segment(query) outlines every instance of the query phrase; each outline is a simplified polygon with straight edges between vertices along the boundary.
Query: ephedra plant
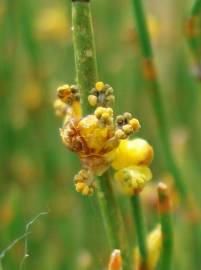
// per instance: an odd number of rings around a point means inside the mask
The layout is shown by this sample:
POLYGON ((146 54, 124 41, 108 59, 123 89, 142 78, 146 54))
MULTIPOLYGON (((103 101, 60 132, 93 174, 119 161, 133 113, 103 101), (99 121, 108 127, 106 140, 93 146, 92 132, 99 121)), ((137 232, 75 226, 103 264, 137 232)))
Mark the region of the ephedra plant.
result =
MULTIPOLYGON (((58 87, 57 92, 58 97, 54 105, 57 116, 63 117, 63 124, 60 130, 61 139, 66 147, 77 154, 81 162, 82 168, 74 177, 75 190, 84 196, 97 196, 102 217, 102 221, 108 238, 111 254, 108 266, 109 270, 131 269, 146 270, 168 270, 172 268, 173 247, 174 245, 171 212, 172 207, 169 188, 165 183, 161 182, 157 185, 159 222, 153 231, 149 232, 146 225, 146 217, 143 212, 141 200, 141 192, 145 189, 152 177, 152 173, 149 166, 153 158, 153 148, 147 141, 141 138, 131 138, 140 128, 142 123, 129 112, 125 112, 121 115, 117 115, 112 107, 115 101, 115 91, 108 83, 103 82, 105 78, 99 78, 96 55, 90 0, 73 0, 72 5, 72 25, 76 75, 76 80, 72 85, 66 84, 58 87), (129 200, 132 211, 128 214, 132 217, 135 227, 136 243, 129 245, 129 237, 124 219, 117 198, 119 192, 125 195, 129 200)), ((143 7, 141 0, 132 0, 133 12, 142 54, 142 72, 148 86, 153 107, 153 111, 158 125, 158 132, 167 168, 173 176, 175 189, 185 210, 190 212, 196 210, 177 164, 171 146, 169 129, 161 97, 160 87, 154 61, 153 53, 143 7)), ((193 39, 190 46, 196 50, 193 39)))

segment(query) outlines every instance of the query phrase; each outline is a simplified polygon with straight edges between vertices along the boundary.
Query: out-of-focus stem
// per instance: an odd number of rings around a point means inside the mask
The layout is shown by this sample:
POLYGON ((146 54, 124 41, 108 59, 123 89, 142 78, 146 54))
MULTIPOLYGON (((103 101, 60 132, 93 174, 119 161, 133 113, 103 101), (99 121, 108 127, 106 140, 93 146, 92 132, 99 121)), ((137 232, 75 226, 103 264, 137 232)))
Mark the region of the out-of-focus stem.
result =
POLYGON ((143 216, 141 204, 139 195, 136 195, 131 198, 131 203, 133 211, 133 215, 136 231, 136 235, 138 243, 140 255, 141 255, 141 264, 139 269, 147 270, 148 268, 148 261, 147 263, 148 258, 148 254, 146 240, 146 230, 144 222, 144 218, 143 216))
POLYGON ((169 270, 171 269, 173 250, 173 232, 171 218, 171 207, 170 198, 167 186, 163 183, 159 183, 158 186, 158 205, 160 217, 161 226, 162 234, 162 251, 160 260, 158 265, 160 270, 169 270))
POLYGON ((185 33, 187 38, 188 42, 190 48, 195 61, 195 62, 199 62, 196 64, 200 64, 201 58, 200 44, 199 40, 200 36, 200 25, 199 21, 201 18, 201 0, 196 0, 193 5, 191 9, 188 17, 186 21, 185 33))
POLYGON ((200 11, 201 13, 201 0, 196 0, 193 5, 190 13, 191 15, 192 16, 197 15, 200 11))
POLYGON ((153 52, 147 26, 144 12, 141 0, 132 0, 135 21, 138 33, 139 40, 141 45, 141 49, 143 56, 143 68, 144 76, 149 86, 149 92, 158 126, 158 130, 167 167, 172 174, 174 178, 176 187, 179 192, 182 199, 186 201, 187 197, 187 193, 185 185, 180 172, 177 166, 171 147, 169 129, 167 125, 167 121, 161 96, 160 89, 156 72, 153 59, 153 52))
MULTIPOLYGON (((72 24, 74 47, 76 74, 77 83, 80 90, 84 109, 84 113, 90 113, 90 109, 88 105, 88 99, 89 92, 94 86, 98 79, 98 74, 97 70, 96 57, 91 11, 89 0, 74 0, 72 3, 72 24)), ((115 199, 109 178, 109 174, 107 171, 105 174, 97 179, 97 195, 102 216, 105 228, 107 234, 111 249, 121 249, 124 257, 124 269, 132 269, 131 266, 128 254, 128 246, 126 242, 127 237, 123 228, 123 224, 119 210, 117 205, 115 199)))

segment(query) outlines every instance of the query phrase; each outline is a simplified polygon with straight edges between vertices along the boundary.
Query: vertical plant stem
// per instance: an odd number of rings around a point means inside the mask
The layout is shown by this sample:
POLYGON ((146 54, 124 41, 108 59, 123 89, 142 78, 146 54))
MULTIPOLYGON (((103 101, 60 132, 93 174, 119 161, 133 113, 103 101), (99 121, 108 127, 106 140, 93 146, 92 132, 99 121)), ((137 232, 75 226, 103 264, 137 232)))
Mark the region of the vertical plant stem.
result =
MULTIPOLYGON (((74 0, 72 3, 72 16, 74 49, 76 70, 76 80, 81 93, 84 110, 84 113, 90 113, 90 109, 87 105, 89 92, 98 80, 98 76, 96 58, 92 20, 90 5, 90 0, 74 0)), ((124 269, 132 269, 131 266, 129 256, 127 256, 128 252, 128 247, 127 243, 125 244, 127 238, 123 228, 123 224, 110 182, 108 173, 106 172, 105 174, 97 179, 97 195, 102 216, 106 232, 111 249, 118 248, 122 250, 124 258, 124 269)))
POLYGON ((167 186, 163 183, 159 183, 158 186, 158 202, 160 218, 162 234, 162 251, 160 260, 158 265, 160 270, 169 270, 171 269, 173 250, 173 232, 171 218, 171 212, 170 199, 168 190, 167 186))
POLYGON ((81 93, 84 109, 87 114, 90 110, 88 103, 88 99, 89 92, 94 86, 97 81, 98 77, 96 60, 96 56, 94 38, 90 5, 90 1, 88 0, 77 1, 73 0, 72 3, 72 13, 73 35, 73 39, 75 60, 76 72, 76 77, 77 83, 81 93))
POLYGON ((201 1, 200 0, 196 0, 193 5, 191 11, 191 16, 195 16, 195 15, 199 14, 199 13, 201 10, 201 1))
POLYGON ((139 251, 141 256, 141 262, 140 269, 147 270, 148 268, 148 261, 147 263, 148 256, 146 240, 146 230, 145 226, 144 221, 141 204, 139 195, 134 195, 136 196, 132 196, 131 201, 132 208, 133 210, 133 214, 136 231, 136 235, 139 247, 139 251))
POLYGON ((106 185, 105 181, 109 182, 108 179, 104 179, 103 177, 101 178, 97 178, 97 185, 98 195, 97 193, 99 205, 100 207, 103 220, 110 246, 112 249, 119 248, 119 241, 117 235, 117 234, 112 233, 115 231, 114 224, 116 222, 115 217, 116 216, 112 217, 110 209, 111 205, 111 200, 113 200, 111 192, 112 191, 111 188, 110 183, 107 183, 106 185), (112 222, 113 217, 114 218, 114 219, 112 222))
POLYGON ((190 11, 190 13, 186 21, 186 25, 185 32, 188 42, 190 48, 195 62, 199 65, 201 60, 200 57, 201 57, 200 52, 201 54, 200 47, 200 24, 199 20, 201 19, 201 2, 200 0, 196 0, 193 5, 190 11))
POLYGON ((180 172, 177 166, 171 147, 169 131, 167 124, 166 117, 164 109, 160 92, 160 89, 156 72, 153 60, 153 52, 149 35, 142 4, 141 0, 132 0, 134 15, 139 39, 141 44, 141 48, 144 60, 143 61, 143 68, 144 76, 149 86, 150 90, 150 96, 158 126, 158 130, 167 167, 172 174, 174 178, 176 187, 181 196, 182 200, 186 201, 187 197, 187 193, 185 185, 180 172))

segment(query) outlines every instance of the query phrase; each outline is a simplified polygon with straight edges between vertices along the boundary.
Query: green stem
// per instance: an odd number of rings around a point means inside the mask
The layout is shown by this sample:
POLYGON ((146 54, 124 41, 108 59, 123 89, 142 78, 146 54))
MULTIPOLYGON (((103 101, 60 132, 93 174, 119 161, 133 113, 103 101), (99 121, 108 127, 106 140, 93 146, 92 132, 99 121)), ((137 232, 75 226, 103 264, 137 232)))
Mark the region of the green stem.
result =
POLYGON ((120 247, 119 239, 118 234, 118 230, 115 225, 116 224, 118 223, 117 218, 118 218, 118 214, 116 211, 116 207, 118 206, 112 207, 115 203, 116 205, 113 192, 107 173, 101 177, 97 178, 97 191, 98 200, 104 224, 110 245, 113 249, 119 249, 120 247))
POLYGON ((196 0, 193 5, 191 9, 190 16, 193 16, 198 15, 201 10, 201 0, 196 0))
POLYGON ((94 37, 92 23, 91 11, 90 6, 90 1, 73 1, 72 6, 72 17, 73 31, 74 51, 75 57, 76 73, 77 83, 81 93, 82 97, 83 104, 87 113, 91 110, 88 105, 88 99, 89 92, 94 86, 97 81, 98 76, 97 73, 96 54, 95 50, 94 37))
POLYGON ((160 138, 162 144, 162 148, 165 158, 167 168, 171 171, 175 181, 175 185, 180 194, 182 199, 186 202, 187 197, 187 193, 185 185, 180 172, 177 166, 171 147, 169 131, 167 124, 166 117, 164 109, 160 92, 160 88, 157 77, 153 60, 153 52, 144 13, 142 4, 140 0, 132 0, 135 19, 138 32, 138 36, 141 44, 141 48, 144 60, 144 74, 150 89, 151 100, 156 118, 158 126, 158 130, 160 138))
MULTIPOLYGON (((84 113, 90 113, 90 109, 87 105, 89 92, 94 86, 98 79, 96 56, 92 20, 90 2, 89 0, 74 0, 72 3, 72 14, 73 34, 74 48, 76 72, 77 83, 81 93, 84 109, 84 113)), ((121 216, 117 205, 115 199, 109 178, 109 174, 107 171, 105 174, 97 179, 97 194, 99 205, 108 239, 111 249, 117 248, 121 249, 124 257, 124 269, 131 269, 131 258, 128 254, 129 249, 126 241, 127 237, 123 227, 122 217, 121 216)))
POLYGON ((201 58, 200 52, 201 54, 200 47, 200 34, 198 30, 199 28, 200 30, 200 25, 199 21, 201 16, 201 2, 200 0, 196 0, 193 5, 191 9, 188 17, 186 21, 186 37, 193 56, 195 61, 195 65, 196 64, 199 66, 196 68, 199 68, 200 62, 201 61, 200 56, 201 58))
POLYGON ((160 216, 161 227, 162 233, 162 251, 160 260, 158 265, 160 270, 169 270, 171 269, 173 250, 173 232, 170 211, 171 213, 170 204, 170 200, 167 187, 164 183, 159 183, 158 188, 159 212, 160 216))
POLYGON ((138 241, 139 250, 141 257, 141 264, 140 269, 144 269, 144 270, 148 269, 148 264, 147 260, 148 258, 148 254, 146 242, 146 229, 143 216, 141 204, 139 195, 136 195, 131 197, 131 203, 133 211, 134 222, 135 224, 137 241, 138 241))

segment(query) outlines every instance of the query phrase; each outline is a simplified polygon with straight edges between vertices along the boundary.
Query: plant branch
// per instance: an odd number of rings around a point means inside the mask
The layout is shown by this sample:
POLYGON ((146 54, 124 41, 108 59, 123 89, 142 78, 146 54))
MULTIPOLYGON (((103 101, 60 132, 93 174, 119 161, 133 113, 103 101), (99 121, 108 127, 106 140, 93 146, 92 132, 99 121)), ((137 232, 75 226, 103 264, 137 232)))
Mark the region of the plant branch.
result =
POLYGON ((162 149, 165 157, 166 165, 168 169, 172 174, 174 178, 176 187, 181 196, 182 200, 186 201, 187 195, 186 187, 179 169, 178 169, 171 147, 169 129, 167 125, 167 122, 164 108, 160 92, 160 88, 157 76, 153 59, 153 52, 147 26, 144 12, 141 0, 132 0, 134 15, 139 39, 144 60, 143 61, 143 68, 144 76, 149 86, 150 90, 150 96, 152 103, 156 119, 157 120, 158 130, 162 146, 162 149))
POLYGON ((171 269, 171 265, 173 253, 173 232, 171 218, 171 209, 170 198, 167 186, 163 183, 159 183, 158 186, 158 202, 161 226, 162 234, 162 250, 161 257, 159 263, 159 268, 157 269, 165 270, 169 270, 171 269))
MULTIPOLYGON (((98 79, 96 56, 91 12, 90 5, 90 1, 78 0, 80 1, 72 1, 72 16, 74 49, 76 72, 76 78, 78 86, 80 90, 84 109, 84 113, 90 113, 90 109, 88 105, 88 98, 89 92, 94 86, 98 79)), ((119 210, 115 200, 109 177, 109 173, 107 171, 105 174, 97 179, 97 194, 100 210, 102 215, 103 221, 110 246, 111 250, 118 248, 122 250, 124 258, 125 269, 132 269, 131 266, 128 254, 128 246, 126 242, 127 237, 125 232, 123 229, 123 224, 119 210)))

